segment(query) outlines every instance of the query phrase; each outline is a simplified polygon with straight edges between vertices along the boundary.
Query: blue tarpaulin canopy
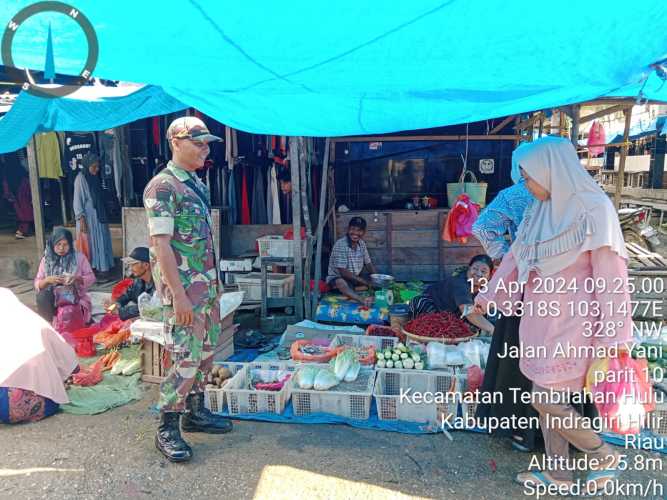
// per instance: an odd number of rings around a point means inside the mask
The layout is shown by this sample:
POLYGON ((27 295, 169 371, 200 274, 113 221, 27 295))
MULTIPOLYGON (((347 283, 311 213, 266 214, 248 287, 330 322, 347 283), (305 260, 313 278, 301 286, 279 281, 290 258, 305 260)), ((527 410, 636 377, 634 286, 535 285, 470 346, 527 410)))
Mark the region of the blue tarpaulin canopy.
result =
POLYGON ((26 92, 21 92, 6 115, 0 121, 0 153, 14 151, 26 145, 32 135, 37 132, 56 131, 100 131, 147 117, 175 112, 183 109, 187 106, 163 92, 160 88, 152 86, 139 87, 113 87, 85 86, 66 98, 53 99, 38 97, 26 92))
MULTIPOLYGON (((527 4, 502 0, 471 2, 451 0, 424 0, 377 5, 351 0, 326 3, 297 0, 273 7, 262 1, 236 2, 166 1, 159 4, 122 0, 113 3, 71 0, 71 4, 90 20, 99 42, 99 59, 93 74, 101 78, 156 85, 178 101, 190 105, 226 124, 248 132, 314 136, 337 136, 421 129, 485 119, 590 100, 605 95, 636 95, 651 72, 648 65, 667 58, 667 33, 661 20, 667 18, 667 4, 664 0, 612 1, 600 2, 527 4)), ((56 73, 79 74, 90 47, 81 28, 73 18, 59 13, 40 13, 20 24, 13 39, 12 54, 16 66, 44 69, 48 30, 51 25, 56 73)), ((667 84, 653 75, 643 88, 647 98, 667 100, 667 84)), ((13 16, 32 1, 4 0, 0 26, 7 26, 13 16)))

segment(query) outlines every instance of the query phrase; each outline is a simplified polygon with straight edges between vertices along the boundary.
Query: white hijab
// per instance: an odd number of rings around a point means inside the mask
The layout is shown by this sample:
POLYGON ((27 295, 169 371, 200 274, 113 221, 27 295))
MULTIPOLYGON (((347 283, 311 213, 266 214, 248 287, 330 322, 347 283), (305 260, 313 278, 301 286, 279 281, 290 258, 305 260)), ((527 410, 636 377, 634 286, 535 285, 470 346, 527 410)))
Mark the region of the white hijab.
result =
POLYGON ((512 249, 517 262, 520 282, 526 282, 530 271, 534 270, 541 276, 551 276, 572 265, 581 253, 607 246, 623 258, 628 259, 617 213, 609 198, 585 170, 580 163, 572 143, 561 137, 547 136, 526 145, 515 152, 516 160, 529 176, 551 193, 547 201, 534 200, 527 208, 512 249))

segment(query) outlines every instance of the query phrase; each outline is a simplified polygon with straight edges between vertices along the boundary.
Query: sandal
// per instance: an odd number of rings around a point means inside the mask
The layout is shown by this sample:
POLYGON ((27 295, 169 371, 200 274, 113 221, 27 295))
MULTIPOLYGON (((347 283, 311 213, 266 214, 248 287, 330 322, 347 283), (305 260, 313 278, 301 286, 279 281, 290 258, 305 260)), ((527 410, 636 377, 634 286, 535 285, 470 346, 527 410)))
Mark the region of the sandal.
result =
MULTIPOLYGON (((569 485, 569 489, 573 488, 574 483, 549 479, 542 471, 523 471, 515 476, 514 482, 523 486, 530 484, 535 486, 540 485, 547 488, 551 485, 569 485)), ((571 493, 563 494, 565 496, 571 493)))
POLYGON ((594 491, 585 496, 599 496, 605 493, 605 486, 608 482, 613 481, 617 478, 620 472, 618 468, 620 461, 620 457, 617 453, 613 462, 601 470, 594 470, 588 473, 586 480, 586 492, 594 491), (596 486, 594 489, 588 486, 591 482, 595 482, 596 486))

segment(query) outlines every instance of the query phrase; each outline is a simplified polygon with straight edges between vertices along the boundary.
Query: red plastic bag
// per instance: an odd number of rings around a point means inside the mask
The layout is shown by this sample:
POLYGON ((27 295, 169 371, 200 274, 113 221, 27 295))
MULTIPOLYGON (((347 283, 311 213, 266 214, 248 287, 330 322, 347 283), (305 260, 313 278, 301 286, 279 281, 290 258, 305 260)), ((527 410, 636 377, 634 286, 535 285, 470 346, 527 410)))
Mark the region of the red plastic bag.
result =
POLYGON ((80 231, 77 238, 75 241, 75 249, 85 255, 88 261, 91 262, 91 256, 87 234, 80 231))
POLYGON ((117 283, 112 289, 112 294, 111 298, 112 302, 115 302, 132 284, 134 280, 131 278, 126 278, 117 283))
MULTIPOLYGON (((294 238, 294 234, 293 229, 289 229, 284 233, 283 237, 288 240, 293 240, 294 238)), ((301 227, 301 232, 300 230, 301 236, 301 240, 305 240, 306 236, 306 231, 304 227, 301 227)))
POLYGON ((647 414, 655 409, 655 398, 651 382, 648 373, 648 367, 646 359, 633 359, 628 352, 620 352, 619 357, 609 357, 608 362, 608 367, 603 380, 594 385, 592 389, 593 394, 599 396, 595 400, 599 414, 609 423, 609 430, 619 434, 636 434, 640 432, 645 422, 647 414))

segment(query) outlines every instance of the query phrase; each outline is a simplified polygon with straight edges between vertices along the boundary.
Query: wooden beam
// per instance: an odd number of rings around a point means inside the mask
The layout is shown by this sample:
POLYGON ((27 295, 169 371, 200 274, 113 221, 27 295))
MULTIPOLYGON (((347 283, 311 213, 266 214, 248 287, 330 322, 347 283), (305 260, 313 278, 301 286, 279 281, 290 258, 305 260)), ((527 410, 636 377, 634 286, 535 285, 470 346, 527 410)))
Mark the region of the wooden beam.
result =
POLYGON ((574 105, 570 107, 572 122, 572 127, 571 131, 570 138, 575 147, 579 146, 578 145, 578 137, 580 121, 580 105, 574 105))
POLYGON ((295 315, 298 321, 303 320, 303 262, 301 242, 301 209, 299 156, 299 152, 303 144, 303 137, 289 137, 289 153, 291 174, 292 188, 291 196, 292 202, 293 231, 294 245, 294 263, 295 285, 294 289, 295 305, 295 315))
POLYGON ((543 114, 542 112, 538 112, 534 114, 529 118, 520 122, 516 127, 515 125, 515 130, 522 130, 527 128, 533 126, 536 121, 542 118, 543 114))
POLYGON ((304 270, 304 278, 306 289, 304 296, 304 309, 306 318, 311 320, 311 297, 309 288, 312 251, 312 233, 309 206, 309 184, 307 180, 306 164, 308 163, 308 155, 310 154, 309 139, 305 139, 299 138, 299 160, 300 182, 303 182, 303 187, 300 191, 301 195, 301 205, 306 233, 306 250, 304 270))
MULTIPOLYGON (((323 240, 323 234, 327 196, 328 169, 330 150, 330 139, 326 137, 325 143, 323 159, 318 216, 318 222, 316 230, 316 243, 315 266, 314 281, 311 317, 315 319, 319 298, 319 283, 321 276, 322 250, 323 240)), ((328 219, 329 213, 325 219, 328 219)))
POLYGON ((35 230, 35 237, 39 259, 44 254, 45 242, 44 219, 43 221, 42 200, 40 186, 39 173, 37 159, 35 137, 32 136, 27 146, 27 154, 29 177, 32 201, 35 230))
POLYGON ((625 164, 628 151, 628 143, 632 112, 632 107, 624 109, 625 117, 624 137, 623 142, 625 143, 621 150, 621 153, 615 194, 614 201, 615 208, 618 210, 621 200, 622 191, 624 182, 624 178, 625 164))
POLYGON ((623 111, 628 108, 632 108, 633 103, 625 103, 621 104, 610 107, 585 116, 580 118, 579 125, 596 119, 597 118, 621 111, 623 111))
POLYGON ((343 137, 331 138, 331 143, 334 144, 338 142, 395 142, 428 141, 456 141, 475 140, 515 140, 520 139, 519 135, 433 135, 425 135, 423 136, 369 136, 343 137))
POLYGON ((516 117, 513 115, 507 117, 492 129, 489 131, 489 135, 491 135, 495 134, 501 130, 511 122, 516 117))

